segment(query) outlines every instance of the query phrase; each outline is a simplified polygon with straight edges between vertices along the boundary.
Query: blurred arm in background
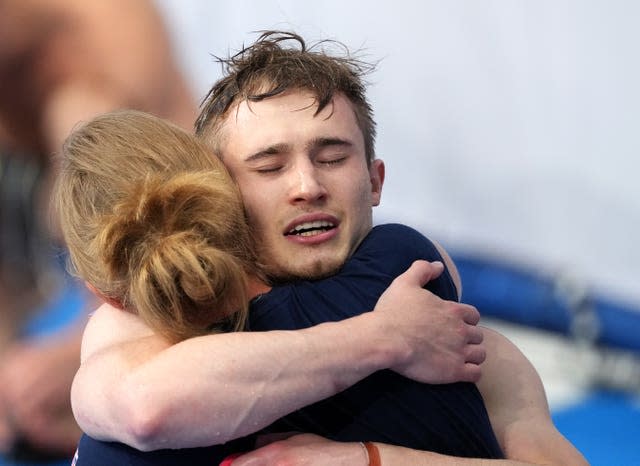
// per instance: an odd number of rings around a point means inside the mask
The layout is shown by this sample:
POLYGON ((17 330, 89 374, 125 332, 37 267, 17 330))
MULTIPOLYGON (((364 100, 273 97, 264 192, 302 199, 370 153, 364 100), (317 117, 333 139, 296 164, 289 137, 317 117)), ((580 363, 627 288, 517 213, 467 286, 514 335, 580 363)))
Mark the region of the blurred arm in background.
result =
POLYGON ((136 108, 166 118, 187 129, 191 129, 196 113, 196 105, 173 57, 170 42, 161 17, 151 1, 110 0, 106 2, 88 2, 84 0, 0 0, 0 165, 0 346, 0 452, 8 452, 19 438, 46 452, 68 454, 73 452, 80 433, 70 412, 69 393, 72 378, 79 365, 80 329, 74 327, 40 342, 18 338, 25 320, 54 293, 61 280, 50 280, 51 270, 55 252, 49 248, 55 235, 55 227, 49 228, 48 210, 49 190, 56 171, 52 156, 57 152, 70 130, 80 122, 100 113, 119 108, 136 108))

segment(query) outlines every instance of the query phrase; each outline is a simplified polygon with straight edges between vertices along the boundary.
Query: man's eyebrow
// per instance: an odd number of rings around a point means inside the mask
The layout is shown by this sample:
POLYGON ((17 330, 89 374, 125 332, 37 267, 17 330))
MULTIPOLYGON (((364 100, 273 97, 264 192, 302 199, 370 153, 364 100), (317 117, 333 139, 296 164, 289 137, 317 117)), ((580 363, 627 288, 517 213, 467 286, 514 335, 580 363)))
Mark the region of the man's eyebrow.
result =
MULTIPOLYGON (((306 145, 306 149, 311 152, 315 152, 325 147, 335 146, 350 147, 354 145, 350 140, 338 137, 320 137, 309 141, 306 145)), ((244 159, 245 162, 253 162, 264 158, 289 152, 292 150, 291 146, 286 143, 280 143, 265 147, 251 154, 244 159)))
POLYGON ((250 155, 244 158, 244 162, 250 162, 255 161, 267 157, 284 153, 290 150, 290 146, 284 143, 280 143, 265 147, 250 155))
POLYGON ((307 148, 309 151, 314 152, 325 147, 340 146, 348 148, 354 145, 350 140, 337 137, 320 137, 312 140, 307 143, 307 148))

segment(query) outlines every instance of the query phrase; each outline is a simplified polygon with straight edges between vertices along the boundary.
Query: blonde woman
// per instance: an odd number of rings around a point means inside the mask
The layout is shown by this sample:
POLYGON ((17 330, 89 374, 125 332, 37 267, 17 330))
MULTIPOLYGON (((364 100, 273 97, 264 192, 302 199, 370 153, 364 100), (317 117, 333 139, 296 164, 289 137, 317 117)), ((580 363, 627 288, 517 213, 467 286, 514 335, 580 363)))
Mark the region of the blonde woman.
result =
POLYGON ((220 161, 192 136, 167 122, 140 112, 123 111, 102 115, 76 131, 66 142, 55 194, 62 229, 75 273, 98 295, 118 308, 136 313, 155 331, 173 342, 219 330, 236 330, 243 327, 247 315, 249 282, 255 283, 260 276, 237 188, 220 161))

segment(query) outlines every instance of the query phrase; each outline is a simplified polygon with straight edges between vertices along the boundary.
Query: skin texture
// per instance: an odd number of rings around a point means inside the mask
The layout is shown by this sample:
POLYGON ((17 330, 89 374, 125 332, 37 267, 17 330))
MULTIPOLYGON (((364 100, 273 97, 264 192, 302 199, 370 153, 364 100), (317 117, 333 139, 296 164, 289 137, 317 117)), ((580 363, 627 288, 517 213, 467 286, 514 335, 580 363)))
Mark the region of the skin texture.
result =
POLYGON ((303 277, 316 278, 334 274, 353 252, 372 226, 372 206, 379 205, 385 167, 381 160, 377 160, 367 167, 364 151, 364 140, 349 101, 340 95, 318 115, 314 116, 316 109, 312 95, 306 93, 288 92, 260 102, 240 103, 236 110, 232 109, 223 129, 222 158, 240 187, 249 220, 256 234, 262 260, 271 276, 280 280, 303 277), (287 235, 290 230, 311 221, 327 221, 332 227, 327 230, 318 230, 313 236, 287 235))

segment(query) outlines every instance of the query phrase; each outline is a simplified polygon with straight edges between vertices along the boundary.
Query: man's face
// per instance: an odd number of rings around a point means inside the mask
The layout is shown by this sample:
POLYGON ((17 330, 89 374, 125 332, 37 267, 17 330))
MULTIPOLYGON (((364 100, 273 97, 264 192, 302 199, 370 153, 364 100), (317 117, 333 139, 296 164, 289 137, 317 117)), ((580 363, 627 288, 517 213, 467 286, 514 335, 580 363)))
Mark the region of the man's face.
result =
POLYGON ((367 166, 364 150, 364 140, 349 99, 337 94, 330 105, 314 117, 317 107, 310 92, 291 91, 284 94, 249 104, 243 102, 230 113, 222 128, 222 158, 240 187, 250 224, 253 229, 262 262, 266 265, 268 274, 274 279, 317 278, 333 274, 342 266, 372 227, 372 207, 379 204, 385 166, 379 159, 367 166))

